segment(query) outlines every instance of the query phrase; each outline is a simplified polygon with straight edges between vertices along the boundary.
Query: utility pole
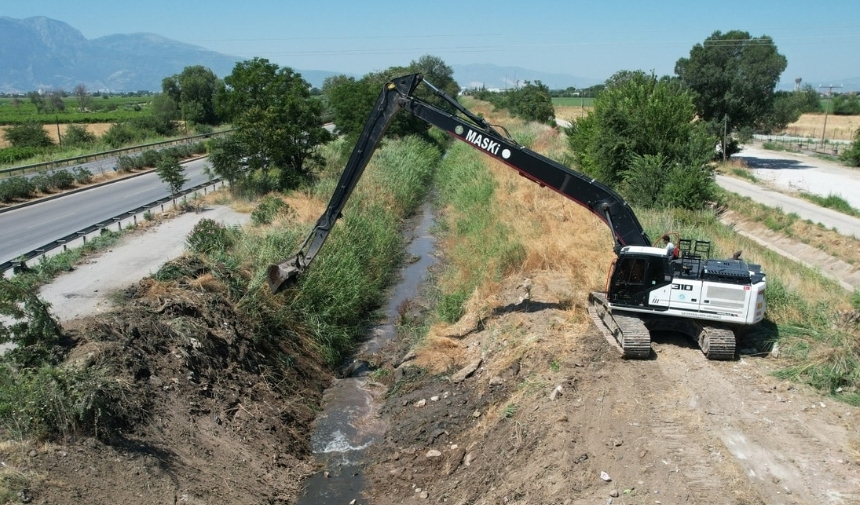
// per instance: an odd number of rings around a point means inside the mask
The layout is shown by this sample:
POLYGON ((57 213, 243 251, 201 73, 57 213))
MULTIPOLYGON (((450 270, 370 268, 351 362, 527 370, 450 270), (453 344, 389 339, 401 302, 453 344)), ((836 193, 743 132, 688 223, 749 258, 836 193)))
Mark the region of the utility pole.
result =
POLYGON ((832 99, 832 88, 842 88, 842 86, 835 86, 831 84, 828 86, 820 85, 819 88, 828 88, 828 100, 825 105, 825 116, 823 129, 822 133, 821 148, 824 149, 825 135, 826 131, 826 127, 829 109, 829 104, 832 99))

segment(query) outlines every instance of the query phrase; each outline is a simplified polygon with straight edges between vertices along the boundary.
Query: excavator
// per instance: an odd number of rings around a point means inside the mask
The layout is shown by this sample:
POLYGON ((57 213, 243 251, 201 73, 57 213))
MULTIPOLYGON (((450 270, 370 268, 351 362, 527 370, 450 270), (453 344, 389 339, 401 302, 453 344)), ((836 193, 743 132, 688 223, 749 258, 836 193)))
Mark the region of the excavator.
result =
POLYGON ((760 322, 764 316, 766 278, 759 265, 747 264, 737 252, 731 259, 711 259, 709 242, 676 237, 677 243, 661 247, 653 245, 631 208, 622 197, 604 184, 517 144, 503 128, 504 134, 416 73, 392 79, 384 85, 326 208, 296 254, 279 264, 270 265, 266 274, 269 288, 276 293, 292 286, 312 262, 322 247, 383 136, 396 114, 405 111, 510 167, 542 187, 548 187, 587 209, 604 222, 612 232, 616 257, 611 266, 605 291, 590 293, 589 311, 595 324, 625 358, 642 359, 651 356, 651 332, 682 333, 697 342, 708 360, 734 359, 736 342, 735 330, 760 322), (415 89, 423 83, 449 107, 444 109, 416 96, 415 89))

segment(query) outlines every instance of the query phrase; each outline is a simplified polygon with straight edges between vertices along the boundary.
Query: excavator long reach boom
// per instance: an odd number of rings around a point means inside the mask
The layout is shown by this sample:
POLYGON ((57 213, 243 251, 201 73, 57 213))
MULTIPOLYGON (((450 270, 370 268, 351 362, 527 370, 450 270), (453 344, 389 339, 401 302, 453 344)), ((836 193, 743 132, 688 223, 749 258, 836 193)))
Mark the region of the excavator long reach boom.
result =
POLYGON ((323 245, 354 189, 372 155, 395 116, 401 111, 405 111, 511 167, 522 175, 543 186, 549 187, 588 209, 608 225, 614 236, 616 254, 623 246, 651 246, 650 241, 632 210, 620 196, 607 186, 520 145, 506 135, 502 134, 484 120, 461 105, 454 99, 424 80, 421 74, 411 74, 391 80, 383 87, 326 209, 297 253, 282 263, 270 266, 267 273, 269 287, 274 292, 281 291, 296 281, 297 277, 309 266, 323 245), (460 114, 448 112, 413 95, 416 88, 422 82, 460 114))

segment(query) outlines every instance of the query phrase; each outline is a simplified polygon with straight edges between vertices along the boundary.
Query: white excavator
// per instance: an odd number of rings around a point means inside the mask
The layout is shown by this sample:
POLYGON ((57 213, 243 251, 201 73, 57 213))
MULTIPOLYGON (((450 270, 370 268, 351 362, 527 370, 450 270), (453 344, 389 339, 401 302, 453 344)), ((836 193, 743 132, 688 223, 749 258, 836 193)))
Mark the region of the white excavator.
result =
POLYGON ((651 332, 669 331, 682 333, 696 341, 708 359, 727 360, 735 356, 735 329, 761 322, 764 316, 766 278, 759 265, 747 264, 737 252, 731 259, 711 259, 710 242, 663 235, 664 247, 654 247, 629 205, 615 192, 604 184, 521 146, 424 79, 421 74, 412 74, 390 80, 383 88, 326 209, 296 254, 285 261, 268 268, 268 284, 273 293, 292 285, 311 263, 321 248, 396 113, 405 111, 500 161, 543 187, 548 187, 588 209, 607 224, 613 235, 617 258, 613 262, 605 291, 591 293, 589 310, 596 325, 627 358, 648 358, 651 353, 651 332), (422 82, 451 106, 452 113, 414 96, 415 89, 422 82))

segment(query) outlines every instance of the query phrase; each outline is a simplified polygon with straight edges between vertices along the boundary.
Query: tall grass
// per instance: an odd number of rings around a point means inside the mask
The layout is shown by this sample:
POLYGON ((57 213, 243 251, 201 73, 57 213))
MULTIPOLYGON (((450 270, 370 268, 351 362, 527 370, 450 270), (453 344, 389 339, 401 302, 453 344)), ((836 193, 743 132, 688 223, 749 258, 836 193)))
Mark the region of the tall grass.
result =
POLYGON ((463 316, 465 303, 476 289, 487 281, 499 281, 512 270, 518 267, 524 256, 524 249, 512 232, 509 224, 499 218, 499 208, 495 197, 497 189, 496 184, 484 160, 484 155, 463 144, 456 144, 451 146, 437 173, 436 184, 440 204, 445 211, 444 227, 447 231, 449 254, 449 264, 440 282, 441 298, 439 305, 440 316, 447 322, 453 322, 463 316))
POLYGON ((373 320, 372 311, 378 307, 402 257, 401 224, 424 200, 441 153, 436 147, 416 137, 387 142, 373 157, 327 241, 312 265, 301 278, 297 288, 275 298, 267 293, 265 271, 269 264, 278 263, 294 253, 327 203, 343 168, 342 147, 336 142, 324 148, 322 155, 327 162, 320 172, 322 178, 312 186, 282 197, 289 210, 273 217, 271 225, 242 230, 230 248, 209 255, 209 259, 226 267, 224 279, 247 277, 247 286, 235 288, 243 310, 273 332, 279 332, 278 324, 298 329, 310 336, 329 366, 338 364, 364 333, 373 320))

